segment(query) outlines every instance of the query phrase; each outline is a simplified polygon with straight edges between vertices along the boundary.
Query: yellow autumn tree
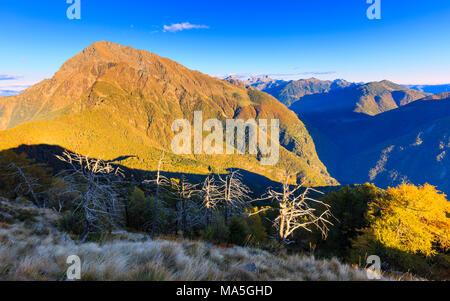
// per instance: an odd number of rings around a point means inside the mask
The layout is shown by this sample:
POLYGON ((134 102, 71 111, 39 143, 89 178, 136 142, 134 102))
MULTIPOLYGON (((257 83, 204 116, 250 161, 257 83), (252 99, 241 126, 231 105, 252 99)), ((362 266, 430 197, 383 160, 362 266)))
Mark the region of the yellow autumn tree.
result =
POLYGON ((379 197, 369 205, 369 218, 372 224, 371 228, 377 240, 387 247, 414 254, 423 254, 427 256, 436 254, 439 249, 445 251, 449 250, 450 246, 450 203, 446 200, 446 195, 438 191, 434 186, 427 184, 423 186, 417 186, 410 184, 404 184, 394 188, 389 188, 384 195, 379 197))

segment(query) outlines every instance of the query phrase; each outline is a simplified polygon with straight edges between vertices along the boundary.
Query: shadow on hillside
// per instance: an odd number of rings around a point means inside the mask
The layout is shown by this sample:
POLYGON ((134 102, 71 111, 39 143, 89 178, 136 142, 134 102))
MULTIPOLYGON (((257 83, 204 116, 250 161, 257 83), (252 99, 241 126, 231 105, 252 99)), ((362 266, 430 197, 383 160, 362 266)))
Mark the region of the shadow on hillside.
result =
MULTIPOLYGON (((56 145, 51 145, 41 144, 39 145, 22 145, 11 150, 19 154, 24 153, 30 158, 35 160, 36 163, 43 163, 51 167, 53 176, 61 171, 70 168, 69 164, 59 160, 56 156, 58 155, 62 155, 64 151, 71 151, 56 145)), ((237 171, 242 175, 243 181, 251 190, 253 193, 253 197, 258 197, 265 193, 268 187, 276 188, 280 187, 280 183, 271 180, 261 175, 242 169, 232 169, 237 171)), ((140 183, 145 180, 154 179, 156 176, 157 171, 150 171, 138 169, 134 169, 115 163, 124 159, 134 157, 136 157, 132 155, 128 156, 121 156, 112 160, 106 161, 122 169, 128 181, 132 183, 140 183)), ((162 171, 162 174, 169 178, 180 178, 183 176, 192 183, 200 183, 208 176, 203 174, 198 174, 162 171)), ((323 187, 316 187, 317 189, 326 193, 337 190, 341 187, 337 186, 325 186, 323 187)))

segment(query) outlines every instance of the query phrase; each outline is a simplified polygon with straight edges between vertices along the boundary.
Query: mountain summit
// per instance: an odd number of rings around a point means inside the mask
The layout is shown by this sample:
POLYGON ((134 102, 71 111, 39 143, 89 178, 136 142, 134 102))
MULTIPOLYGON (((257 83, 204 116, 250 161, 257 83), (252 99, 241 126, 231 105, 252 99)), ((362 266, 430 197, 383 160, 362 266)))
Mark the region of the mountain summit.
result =
MULTIPOLYGON (((49 119, 49 114, 58 114, 80 108, 76 105, 84 107, 92 105, 90 94, 100 82, 119 81, 121 88, 128 91, 142 87, 148 90, 156 88, 150 84, 166 81, 181 86, 187 85, 197 92, 202 89, 194 85, 196 73, 175 62, 146 51, 123 46, 110 42, 101 41, 94 43, 67 61, 51 79, 45 80, 26 90, 20 95, 11 97, 3 101, 5 109, 0 125, 0 129, 10 128, 25 122, 49 119), (127 73, 126 71, 137 73, 135 74, 127 73), (81 98, 85 99, 80 103, 81 98), (115 78, 110 78, 114 74, 115 78)), ((163 91, 167 95, 170 91, 163 91)))
POLYGON ((0 149, 7 149, 23 144, 44 144, 57 145, 75 152, 109 160, 122 158, 119 162, 128 167, 145 170, 155 170, 162 153, 166 153, 164 169, 171 172, 196 173, 207 173, 211 171, 223 171, 228 168, 240 168, 278 181, 287 168, 304 177, 313 185, 327 185, 336 183, 317 156, 313 140, 298 117, 272 96, 256 90, 234 85, 187 68, 171 60, 146 51, 123 46, 109 42, 96 42, 67 61, 52 78, 39 83, 16 96, 0 98, 0 129, 8 129, 1 132, 0 149), (228 119, 280 119, 280 160, 276 166, 261 166, 256 155, 176 155, 171 152, 171 142, 174 135, 170 125, 177 119, 186 119, 192 122, 194 111, 202 111, 204 120, 214 118, 224 121, 228 119))

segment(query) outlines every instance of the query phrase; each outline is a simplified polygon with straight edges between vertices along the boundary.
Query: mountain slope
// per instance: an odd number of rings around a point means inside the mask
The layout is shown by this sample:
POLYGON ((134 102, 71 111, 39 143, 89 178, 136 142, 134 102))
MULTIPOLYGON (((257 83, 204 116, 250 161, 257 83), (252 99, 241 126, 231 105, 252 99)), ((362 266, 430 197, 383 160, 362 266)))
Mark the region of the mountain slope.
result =
MULTIPOLYGON (((386 142, 355 156, 352 161, 355 166, 361 166, 366 173, 360 175, 360 178, 384 186, 395 186, 404 182, 409 182, 417 184, 429 183, 438 187, 439 190, 450 193, 450 182, 448 181, 450 170, 450 161, 449 157, 450 147, 450 118, 446 118, 434 121, 423 126, 422 128, 414 130, 405 135, 386 142)), ((351 175, 347 173, 344 177, 348 179, 356 178, 358 172, 351 175)))
POLYGON ((356 113, 350 113, 339 115, 333 114, 305 113, 301 115, 305 122, 316 143, 319 155, 330 171, 333 176, 343 183, 355 183, 372 182, 381 187, 393 186, 408 181, 417 184, 429 183, 448 193, 450 192, 450 183, 447 176, 450 171, 450 162, 448 155, 450 148, 450 98, 448 94, 444 94, 430 96, 393 110, 373 116, 356 113))
POLYGON ((329 175, 316 153, 314 143, 303 124, 296 115, 271 96, 253 89, 246 89, 186 68, 173 61, 142 50, 138 50, 108 42, 98 42, 90 46, 66 62, 52 79, 46 80, 13 97, 0 98, 0 125, 8 130, 0 132, 0 149, 12 148, 22 144, 43 144, 58 145, 76 152, 108 160, 125 157, 120 163, 129 167, 154 171, 162 152, 166 153, 164 169, 173 172, 206 173, 233 167, 247 170, 275 180, 279 179, 287 167, 304 176, 314 185, 325 185, 337 183, 329 175), (171 153, 171 141, 174 136, 171 127, 173 121, 182 118, 192 122, 193 111, 203 111, 203 119, 216 118, 222 121, 229 118, 280 119, 280 162, 275 166, 262 166, 256 156, 200 155, 189 155, 177 156, 171 153))
MULTIPOLYGON (((404 181, 420 184, 429 183, 450 194, 450 184, 448 177, 450 170, 450 161, 449 157, 450 147, 450 97, 440 99, 429 97, 393 111, 377 116, 372 124, 377 125, 376 130, 372 130, 371 137, 380 136, 384 138, 381 143, 375 144, 354 156, 352 160, 356 166, 361 166, 366 173, 359 176, 377 184, 388 185, 396 185, 404 181), (380 133, 389 129, 391 133, 388 135, 380 133)), ((358 172, 352 174, 348 173, 344 177, 350 180, 356 176, 358 172)))

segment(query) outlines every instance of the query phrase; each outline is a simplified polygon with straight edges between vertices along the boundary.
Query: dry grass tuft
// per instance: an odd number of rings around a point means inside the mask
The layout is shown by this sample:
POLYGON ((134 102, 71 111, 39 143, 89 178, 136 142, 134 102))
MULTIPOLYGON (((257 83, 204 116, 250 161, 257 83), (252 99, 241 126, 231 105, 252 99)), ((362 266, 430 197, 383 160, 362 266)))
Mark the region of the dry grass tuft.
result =
MULTIPOLYGON (((185 281, 208 280, 240 280, 244 281, 265 280, 368 280, 366 271, 340 263, 337 259, 329 260, 318 260, 313 257, 295 255, 281 257, 259 249, 238 247, 226 248, 217 247, 197 241, 175 240, 149 240, 145 235, 128 233, 123 231, 112 234, 116 239, 102 243, 76 243, 69 236, 58 231, 56 227, 58 215, 49 210, 39 209, 28 204, 26 208, 29 212, 20 218, 15 215, 15 209, 25 210, 25 205, 13 202, 6 204, 4 199, 0 199, 0 207, 9 211, 8 222, 0 223, 0 280, 65 280, 67 267, 66 260, 69 255, 78 255, 82 263, 82 280, 120 280, 159 281, 180 280, 185 281), (28 217, 33 216, 32 222, 28 217)), ((386 277, 382 280, 395 280, 399 277, 386 277)), ((6 210, 0 210, 5 215, 6 210)))

